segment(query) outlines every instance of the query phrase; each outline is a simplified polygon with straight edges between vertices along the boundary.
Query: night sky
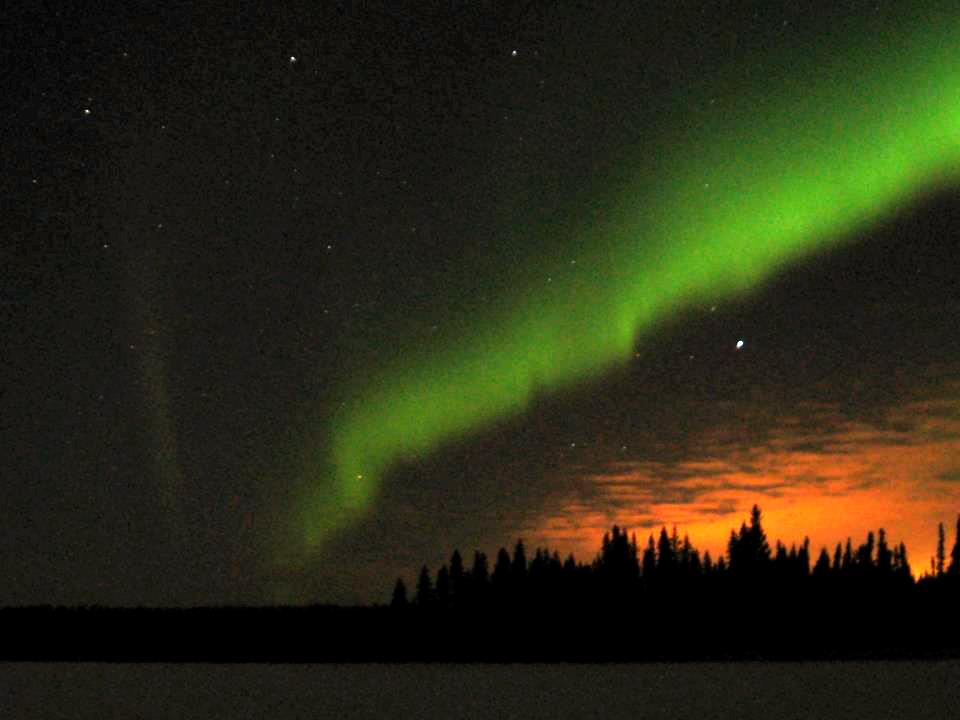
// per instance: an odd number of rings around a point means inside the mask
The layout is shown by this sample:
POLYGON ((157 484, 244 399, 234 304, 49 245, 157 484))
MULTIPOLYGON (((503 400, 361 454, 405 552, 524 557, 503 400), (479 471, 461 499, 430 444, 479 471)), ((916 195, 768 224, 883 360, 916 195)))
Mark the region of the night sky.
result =
POLYGON ((949 5, 883 2, 803 3, 338 3, 163 4, 100 15, 81 2, 13 10, 2 33, 9 129, 4 138, 0 310, 0 604, 188 604, 387 601, 395 577, 438 566, 456 546, 467 556, 523 540, 590 560, 614 522, 646 534, 673 525, 715 556, 756 501, 772 538, 826 545, 884 526, 892 542, 906 541, 915 573, 927 568, 939 521, 951 528, 960 508, 960 185, 952 180, 960 166, 960 15, 949 5))

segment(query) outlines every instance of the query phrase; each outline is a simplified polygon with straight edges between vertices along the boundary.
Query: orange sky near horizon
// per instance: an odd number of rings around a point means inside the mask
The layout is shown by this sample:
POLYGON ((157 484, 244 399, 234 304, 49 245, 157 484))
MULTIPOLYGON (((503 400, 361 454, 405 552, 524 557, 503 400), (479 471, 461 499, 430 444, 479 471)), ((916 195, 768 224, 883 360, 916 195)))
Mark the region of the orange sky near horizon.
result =
POLYGON ((611 463, 603 471, 583 478, 596 491, 587 497, 570 498, 526 530, 525 541, 530 547, 545 546, 590 562, 598 551, 602 534, 615 523, 636 533, 639 546, 645 545, 648 535, 676 525, 681 537, 686 533, 701 553, 708 549, 714 560, 725 552, 730 532, 748 518, 753 503, 759 504, 771 547, 778 538, 788 546, 810 536, 812 564, 824 545, 832 557, 834 546, 851 536, 855 548, 865 540, 867 532, 885 528, 889 544, 904 542, 915 577, 929 570, 936 547, 938 522, 945 525, 948 557, 953 544, 960 505, 960 401, 954 398, 913 402, 887 412, 882 426, 844 421, 814 437, 793 434, 789 422, 764 443, 749 449, 703 437, 704 457, 671 463, 656 461, 611 463))

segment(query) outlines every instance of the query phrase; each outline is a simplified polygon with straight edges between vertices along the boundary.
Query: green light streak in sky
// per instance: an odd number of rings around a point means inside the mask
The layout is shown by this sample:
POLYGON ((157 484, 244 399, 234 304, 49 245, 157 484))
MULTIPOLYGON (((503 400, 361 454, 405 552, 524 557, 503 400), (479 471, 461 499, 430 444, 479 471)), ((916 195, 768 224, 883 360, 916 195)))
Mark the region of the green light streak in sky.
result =
MULTIPOLYGON (((586 233, 594 256, 583 258, 575 271, 544 266, 543 285, 518 292, 508 312, 476 318, 473 331, 429 358, 415 357, 376 376, 333 426, 326 466, 335 468, 331 488, 315 466, 308 469, 323 486, 305 512, 306 544, 314 546, 368 508, 385 473, 398 462, 433 450, 494 420, 523 412, 535 393, 593 377, 631 357, 637 339, 670 313, 699 302, 709 303, 751 289, 793 260, 834 244, 935 185, 956 179, 960 156, 960 39, 956 18, 905 24, 898 38, 870 38, 839 49, 821 46, 802 56, 783 55, 777 64, 754 68, 761 80, 720 96, 722 110, 707 111, 712 90, 709 82, 687 94, 653 150, 633 161, 642 169, 644 157, 655 157, 656 180, 616 194, 614 220, 586 233)), ((723 87, 736 86, 731 77, 715 79, 723 87)))

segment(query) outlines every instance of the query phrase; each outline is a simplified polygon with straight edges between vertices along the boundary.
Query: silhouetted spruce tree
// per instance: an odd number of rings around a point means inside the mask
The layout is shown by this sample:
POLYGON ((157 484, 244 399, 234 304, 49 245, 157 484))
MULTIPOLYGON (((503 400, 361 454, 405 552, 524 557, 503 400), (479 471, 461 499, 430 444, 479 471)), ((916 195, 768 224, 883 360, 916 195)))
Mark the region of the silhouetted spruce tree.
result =
POLYGON ((450 564, 450 583, 451 605, 455 607, 459 607, 463 604, 465 589, 463 562, 459 551, 455 549, 451 557, 450 564))
POLYGON ((514 549, 514 552, 511 564, 511 577, 513 586, 517 591, 521 591, 525 582, 527 573, 527 561, 525 549, 522 539, 518 539, 514 549))
POLYGON ((799 584, 803 579, 801 569, 800 552, 797 548, 796 543, 792 543, 788 555, 787 571, 784 586, 784 590, 790 593, 794 593, 797 591, 799 584))
POLYGON ((701 566, 699 553, 690 540, 689 535, 685 533, 680 545, 680 560, 681 576, 683 577, 685 586, 684 590, 689 591, 690 585, 699 578, 701 571, 701 566))
POLYGON ((526 575, 527 599, 534 605, 539 606, 542 598, 546 591, 549 555, 545 549, 537 548, 533 557, 528 563, 526 575))
POLYGON ((849 575, 852 570, 854 562, 853 558, 852 539, 848 537, 845 545, 842 566, 842 571, 844 575, 849 575))
POLYGON ((473 608, 482 608, 487 604, 489 585, 489 574, 487 556, 478 550, 474 552, 473 564, 466 581, 468 605, 473 608))
POLYGON ((691 559, 692 546, 689 539, 689 535, 685 534, 682 541, 680 542, 679 557, 679 566, 686 572, 689 570, 691 559))
POLYGON ((497 558, 491 578, 492 582, 496 583, 501 582, 505 584, 509 579, 511 568, 511 560, 509 554, 505 548, 501 547, 498 551, 497 558))
POLYGON ((728 548, 730 572, 739 576, 759 579, 766 575, 771 564, 771 550, 764 530, 762 526, 762 515, 758 506, 754 504, 751 514, 750 526, 742 525, 739 533, 732 532, 728 548))
POLYGON ((562 566, 561 585, 563 590, 562 599, 563 604, 569 607, 575 606, 581 598, 578 577, 577 563, 574 556, 571 552, 564 561, 562 566))
POLYGON ((855 563, 856 576, 863 581, 872 576, 874 568, 873 556, 875 541, 873 532, 869 530, 866 542, 858 547, 855 563))
POLYGON ((417 586, 416 603, 419 607, 426 608, 431 608, 433 605, 434 595, 429 570, 425 564, 420 571, 417 586))
POLYGON ((713 562, 709 550, 706 550, 704 553, 702 567, 704 576, 709 576, 713 574, 714 568, 713 562))
POLYGON ((548 578, 546 595, 543 601, 544 606, 550 613, 559 618, 561 612, 573 604, 573 589, 569 581, 569 577, 566 567, 566 561, 562 559, 558 551, 553 551, 548 567, 548 578))
POLYGON ((842 570, 842 545, 839 541, 836 546, 833 558, 832 569, 833 574, 839 576, 842 570))
POLYGON ((609 589, 609 574, 604 565, 604 559, 610 556, 611 540, 609 533, 605 532, 601 541, 601 548, 599 552, 595 557, 592 563, 593 574, 596 581, 592 590, 595 600, 599 600, 598 595, 603 595, 603 602, 608 601, 609 589))
POLYGON ((505 606, 509 600, 511 580, 511 562, 510 557, 506 549, 501 547, 498 552, 497 559, 491 578, 491 585, 494 601, 499 606, 505 606))
POLYGON ((740 569, 743 564, 742 558, 743 552, 743 540, 747 535, 747 530, 746 523, 742 521, 739 531, 732 529, 728 542, 727 555, 731 569, 735 568, 740 569))
POLYGON ((544 549, 538 548, 535 551, 534 557, 529 561, 527 569, 527 575, 531 582, 533 582, 533 576, 544 572, 549 555, 544 549))
POLYGON ((451 595, 449 571, 445 564, 438 570, 435 588, 435 597, 438 608, 443 609, 447 609, 450 604, 451 595))
POLYGON ((887 581, 892 575, 892 555, 887 543, 885 530, 881 527, 878 532, 877 551, 877 568, 878 574, 883 581, 887 581))
POLYGON ((898 546, 899 564, 895 570, 895 574, 901 582, 908 584, 913 584, 913 578, 907 554, 907 550, 905 545, 902 541, 898 546))
POLYGON ((674 577, 674 570, 676 563, 676 559, 673 546, 665 528, 662 526, 657 544, 657 574, 664 582, 671 583, 674 577))
POLYGON ((941 521, 938 525, 938 538, 936 554, 936 563, 935 574, 939 577, 943 575, 945 570, 945 533, 943 524, 941 521))
POLYGON ((563 562, 560 557, 559 552, 555 550, 550 557, 548 564, 548 577, 551 583, 551 590, 559 590, 563 569, 563 562))
POLYGON ((629 539, 627 530, 614 525, 611 534, 605 534, 605 541, 601 546, 601 550, 596 559, 594 565, 600 592, 605 596, 604 601, 608 603, 615 598, 617 602, 625 603, 631 600, 636 590, 636 584, 640 575, 640 568, 635 540, 629 539))
POLYGON ((802 545, 798 553, 797 567, 799 576, 802 580, 806 580, 810 574, 810 542, 809 537, 805 537, 802 545))
POLYGON ((639 550, 636 539, 636 534, 632 532, 627 550, 627 555, 629 568, 628 569, 631 586, 636 589, 639 585, 639 581, 641 573, 641 559, 639 550))
MULTIPOLYGON (((775 547, 774 563, 774 567, 778 575, 783 576, 787 574, 787 570, 789 565, 787 552, 785 546, 778 540, 775 547)), ((795 549, 794 547, 793 554, 795 558, 795 549)))
POLYGON ((826 547, 823 547, 821 550, 813 569, 813 578, 821 583, 829 577, 830 573, 830 559, 826 547))
POLYGON ((752 509, 750 530, 751 538, 751 548, 755 556, 755 560, 758 564, 762 565, 769 560, 771 552, 766 535, 761 522, 762 514, 759 506, 755 504, 752 509))
POLYGON ((393 590, 391 602, 391 607, 396 608, 404 608, 408 606, 407 590, 402 578, 398 578, 393 590))
POLYGON ((960 576, 960 515, 958 515, 955 534, 955 541, 951 553, 951 561, 948 569, 948 573, 953 576, 960 576))
POLYGON ((643 553, 642 564, 642 574, 647 584, 650 584, 654 579, 656 568, 656 547, 652 533, 649 537, 647 546, 643 553))
POLYGON ((489 579, 488 561, 485 554, 479 551, 475 551, 473 565, 471 571, 471 583, 475 586, 485 586, 489 579))

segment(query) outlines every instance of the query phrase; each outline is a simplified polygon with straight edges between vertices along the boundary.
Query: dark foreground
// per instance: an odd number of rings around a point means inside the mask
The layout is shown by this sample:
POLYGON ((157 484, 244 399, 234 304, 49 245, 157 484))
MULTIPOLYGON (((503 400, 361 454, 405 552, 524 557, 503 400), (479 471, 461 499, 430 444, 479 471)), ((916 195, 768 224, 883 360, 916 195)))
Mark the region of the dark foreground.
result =
POLYGON ((906 718, 920 720, 960 717, 960 662, 877 661, 873 662, 751 663, 696 663, 501 665, 384 664, 266 665, 184 664, 0 664, 0 712, 6 717, 27 720, 34 718, 225 718, 304 718, 473 718, 524 719, 593 718, 638 720, 735 718, 739 720, 844 719, 906 718))
POLYGON ((908 607, 842 612, 840 608, 812 608, 803 614, 760 607, 734 615, 725 607, 698 607, 692 602, 628 615, 594 606, 576 616, 551 614, 466 616, 454 613, 424 613, 417 609, 314 607, 162 609, 58 608, 16 608, 0 610, 0 661, 195 662, 233 663, 378 662, 647 662, 666 661, 920 659, 960 658, 960 624, 956 607, 919 616, 908 607))

